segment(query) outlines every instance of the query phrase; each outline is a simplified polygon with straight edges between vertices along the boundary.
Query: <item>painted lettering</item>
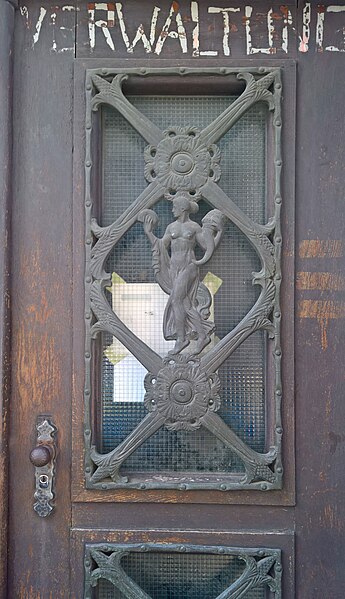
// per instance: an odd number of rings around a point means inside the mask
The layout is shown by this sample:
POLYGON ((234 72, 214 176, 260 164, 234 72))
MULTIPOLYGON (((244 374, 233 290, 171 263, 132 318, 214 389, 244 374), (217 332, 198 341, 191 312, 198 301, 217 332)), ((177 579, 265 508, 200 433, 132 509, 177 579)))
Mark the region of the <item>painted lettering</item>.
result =
POLYGON ((186 32, 179 9, 179 5, 178 2, 174 1, 171 6, 169 14, 162 29, 161 33, 158 39, 155 49, 155 54, 160 55, 162 49, 167 37, 175 38, 179 39, 181 47, 182 53, 187 53, 187 37, 186 32), (174 16, 177 28, 177 31, 174 30, 170 31, 170 27, 174 16))
POLYGON ((311 3, 307 2, 303 9, 303 17, 302 34, 299 38, 300 41, 299 46, 299 51, 304 53, 309 51, 309 46, 310 31, 311 11, 311 3))
POLYGON ((167 38, 176 39, 175 47, 170 43, 170 54, 190 55, 195 58, 204 57, 231 57, 231 44, 233 36, 238 35, 244 44, 242 53, 249 56, 258 55, 277 55, 278 52, 287 54, 298 36, 298 52, 306 53, 315 48, 318 53, 327 52, 345 52, 345 4, 315 4, 306 0, 297 12, 301 15, 300 30, 296 31, 291 5, 280 5, 279 10, 267 1, 267 10, 258 9, 253 5, 230 6, 206 5, 195 0, 185 1, 181 9, 179 2, 173 0, 169 6, 168 13, 164 13, 158 1, 150 10, 150 19, 146 26, 139 20, 131 35, 128 29, 127 3, 123 2, 98 2, 80 3, 77 8, 70 4, 58 7, 47 3, 33 10, 24 5, 19 8, 25 27, 31 32, 33 49, 37 45, 43 28, 51 31, 51 51, 57 53, 75 49, 75 26, 65 27, 61 19, 64 12, 86 11, 89 20, 80 19, 79 28, 86 28, 91 53, 96 49, 97 39, 103 39, 111 52, 121 55, 125 52, 133 54, 142 47, 146 53, 161 56, 167 55, 165 48, 167 38), (208 32, 207 38, 212 49, 203 48, 202 38, 204 30, 208 32), (218 47, 214 47, 215 40, 218 41, 217 28, 221 35, 222 42, 218 47), (256 43, 253 37, 253 30, 255 39, 258 31, 259 39, 267 39, 263 44, 256 43), (66 38, 66 31, 70 32, 70 44, 62 45, 66 38), (192 29, 188 29, 186 23, 191 23, 192 29), (213 24, 210 20, 210 15, 214 15, 213 24), (337 18, 333 33, 331 28, 337 18), (342 31, 343 41, 338 36, 342 31))
POLYGON ((333 45, 329 45, 324 48, 324 31, 325 15, 328 13, 340 13, 345 12, 345 5, 331 5, 326 7, 323 5, 319 5, 317 9, 316 43, 318 52, 323 52, 324 50, 332 52, 345 52, 345 21, 342 28, 343 38, 344 39, 343 48, 338 47, 333 45))
POLYGON ((88 6, 89 23, 88 21, 89 37, 91 51, 95 48, 96 40, 96 28, 100 28, 104 35, 106 41, 111 50, 115 51, 114 41, 113 40, 109 28, 114 26, 115 16, 114 5, 109 3, 89 3, 88 6), (107 14, 107 20, 101 19, 95 20, 96 16, 96 11, 105 11, 107 14))
POLYGON ((135 35, 132 42, 130 44, 129 38, 126 31, 126 26, 121 3, 117 2, 115 6, 116 6, 116 10, 119 24, 123 40, 125 44, 128 53, 133 53, 135 47, 140 40, 145 48, 146 53, 151 53, 153 45, 155 41, 156 31, 156 25, 160 8, 156 6, 153 9, 151 21, 149 39, 146 35, 142 22, 138 27, 135 35))
POLYGON ((229 12, 239 12, 241 8, 227 8, 213 7, 209 7, 207 11, 211 14, 223 14, 223 24, 224 28, 223 41, 223 51, 225 56, 229 56, 231 54, 229 42, 230 29, 230 25, 229 12))
POLYGON ((217 56, 219 51, 204 51, 200 50, 200 44, 199 35, 200 31, 199 26, 199 7, 198 2, 194 1, 191 4, 191 11, 192 21, 196 23, 196 25, 193 31, 193 57, 204 56, 217 56))

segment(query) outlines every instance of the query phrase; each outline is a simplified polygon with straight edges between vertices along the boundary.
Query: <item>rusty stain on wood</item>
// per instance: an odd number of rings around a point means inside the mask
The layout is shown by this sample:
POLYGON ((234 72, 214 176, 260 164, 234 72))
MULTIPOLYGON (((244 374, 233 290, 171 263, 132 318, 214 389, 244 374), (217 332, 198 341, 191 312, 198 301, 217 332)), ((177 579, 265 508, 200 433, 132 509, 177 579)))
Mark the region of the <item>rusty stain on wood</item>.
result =
POLYGON ((309 300, 301 300, 298 304, 298 317, 302 319, 316 319, 320 326, 321 336, 321 346, 324 351, 328 348, 327 328, 328 326, 329 320, 344 318, 345 316, 345 302, 337 301, 309 300))
POLYGON ((302 240, 299 245, 299 254, 300 258, 339 258, 343 256, 344 244, 342 240, 323 240, 316 239, 312 240, 302 240))
POLYGON ((336 301, 308 300, 301 300, 298 305, 298 314, 299 318, 316 318, 317 320, 324 319, 328 320, 331 319, 345 318, 345 302, 340 301, 336 301))
POLYGON ((340 291, 345 289, 345 278, 338 274, 327 272, 298 272, 297 275, 296 285, 298 290, 310 290, 333 291, 340 291))

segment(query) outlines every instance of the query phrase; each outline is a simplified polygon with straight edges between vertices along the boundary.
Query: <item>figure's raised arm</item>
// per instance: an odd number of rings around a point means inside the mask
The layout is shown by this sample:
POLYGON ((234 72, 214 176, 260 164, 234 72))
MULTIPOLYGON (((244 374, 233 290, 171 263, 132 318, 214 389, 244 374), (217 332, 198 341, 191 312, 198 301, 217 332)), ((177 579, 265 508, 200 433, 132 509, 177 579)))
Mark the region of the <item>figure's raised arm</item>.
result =
POLYGON ((218 210, 215 209, 206 214, 202 221, 202 229, 197 233, 196 238, 199 244, 205 251, 203 258, 198 261, 195 261, 195 264, 200 265, 207 263, 212 256, 220 241, 226 221, 226 217, 218 210))
POLYGON ((149 209, 143 209, 139 214, 137 218, 138 221, 143 223, 144 231, 148 238, 151 244, 153 244, 157 238, 152 232, 158 223, 159 220, 157 214, 153 210, 149 209))

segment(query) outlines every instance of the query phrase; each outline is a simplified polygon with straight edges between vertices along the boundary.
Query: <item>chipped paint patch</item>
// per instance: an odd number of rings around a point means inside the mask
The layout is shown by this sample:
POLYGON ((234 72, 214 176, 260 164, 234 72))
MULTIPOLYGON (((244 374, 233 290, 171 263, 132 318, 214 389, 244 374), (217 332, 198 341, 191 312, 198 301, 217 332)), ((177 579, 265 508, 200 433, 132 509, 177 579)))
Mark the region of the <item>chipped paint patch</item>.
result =
POLYGON ((338 274, 334 274, 329 272, 297 272, 297 278, 296 285, 298 290, 309 290, 332 291, 341 291, 345 289, 345 278, 338 274))
POLYGON ((321 240, 318 239, 314 240, 302 240, 299 245, 299 254, 300 258, 341 258, 344 254, 344 244, 342 240, 321 240))
POLYGON ((328 329, 329 320, 340 319, 345 318, 345 302, 316 300, 301 300, 298 304, 298 317, 302 319, 316 319, 320 327, 321 339, 321 346, 324 351, 328 348, 327 327, 328 329))

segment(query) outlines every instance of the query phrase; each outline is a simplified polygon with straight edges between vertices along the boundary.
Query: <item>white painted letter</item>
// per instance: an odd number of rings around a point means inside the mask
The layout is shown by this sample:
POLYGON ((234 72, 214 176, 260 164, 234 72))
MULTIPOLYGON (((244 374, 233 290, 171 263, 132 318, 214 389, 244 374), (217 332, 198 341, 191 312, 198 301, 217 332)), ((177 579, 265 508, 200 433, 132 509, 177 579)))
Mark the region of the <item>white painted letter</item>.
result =
POLYGON ((183 53, 187 53, 187 38, 186 33, 181 16, 179 9, 179 5, 177 2, 173 2, 170 9, 169 15, 166 20, 156 45, 155 52, 158 56, 161 53, 164 43, 167 37, 178 38, 180 42, 181 48, 183 53), (177 27, 177 31, 169 31, 173 15, 175 18, 177 27))
POLYGON ((284 26, 282 32, 282 48, 285 53, 288 53, 288 25, 292 25, 293 22, 292 17, 291 11, 289 10, 287 6, 281 6, 280 9, 281 11, 284 15, 284 26))
POLYGON ((276 50, 273 46, 273 32, 274 30, 272 14, 273 14, 273 9, 270 9, 267 14, 268 41, 269 46, 265 48, 253 48, 251 40, 251 34, 250 19, 252 14, 253 8, 250 6, 245 6, 245 17, 246 23, 245 27, 246 29, 246 47, 247 55, 261 53, 267 54, 271 54, 276 52, 276 50))
MULTIPOLYGON (((324 28, 325 12, 336 13, 345 12, 345 6, 330 5, 325 10, 325 7, 319 4, 318 9, 316 33, 316 43, 318 52, 323 52, 324 48, 323 49, 324 28)), ((326 46, 325 50, 333 52, 345 52, 345 47, 341 49, 333 45, 329 45, 331 46, 326 46)), ((345 24, 342 29, 344 38, 345 38, 345 24)))
POLYGON ((110 3, 94 3, 94 9, 92 4, 90 4, 88 9, 89 19, 88 25, 89 31, 89 37, 91 52, 95 47, 95 27, 101 28, 107 43, 111 50, 115 51, 115 48, 113 40, 108 27, 114 27, 115 15, 113 8, 114 5, 110 3), (95 15, 97 10, 107 11, 107 20, 99 20, 95 21, 95 15))
MULTIPOLYGON (((247 55, 260 53, 269 54, 275 54, 278 48, 273 47, 275 27, 274 28, 273 11, 272 7, 268 12, 267 18, 268 47, 262 48, 254 48, 252 45, 250 20, 253 9, 250 5, 245 7, 246 32, 247 55)), ((286 5, 281 5, 280 10, 284 16, 283 22, 284 24, 282 31, 281 50, 288 54, 288 26, 293 25, 292 14, 286 5)))
POLYGON ((133 39, 132 43, 130 43, 126 30, 125 22, 122 11, 122 4, 118 2, 116 4, 116 8, 118 19, 123 40, 127 49, 127 52, 132 53, 137 43, 141 40, 145 49, 146 53, 152 53, 152 46, 155 40, 155 32, 156 24, 160 8, 155 6, 153 10, 151 21, 150 34, 150 39, 148 39, 145 33, 143 25, 141 24, 138 26, 137 31, 133 39))
POLYGON ((213 7, 209 7, 207 11, 211 14, 218 14, 223 13, 224 29, 223 42, 223 46, 224 56, 228 56, 231 54, 229 42, 230 26, 229 12, 239 12, 241 8, 227 8, 213 7))
POLYGON ((196 23, 196 25, 193 31, 193 57, 204 56, 217 56, 219 51, 200 51, 199 30, 199 9, 197 1, 191 1, 191 11, 192 21, 196 23))
POLYGON ((41 6, 38 20, 36 24, 36 32, 33 36, 33 46, 38 42, 42 25, 44 19, 46 15, 47 11, 43 6, 42 8, 41 6))
POLYGON ((311 3, 307 2, 303 10, 303 19, 302 38, 300 35, 300 39, 299 50, 301 52, 308 52, 309 48, 310 29, 311 13, 311 3))

